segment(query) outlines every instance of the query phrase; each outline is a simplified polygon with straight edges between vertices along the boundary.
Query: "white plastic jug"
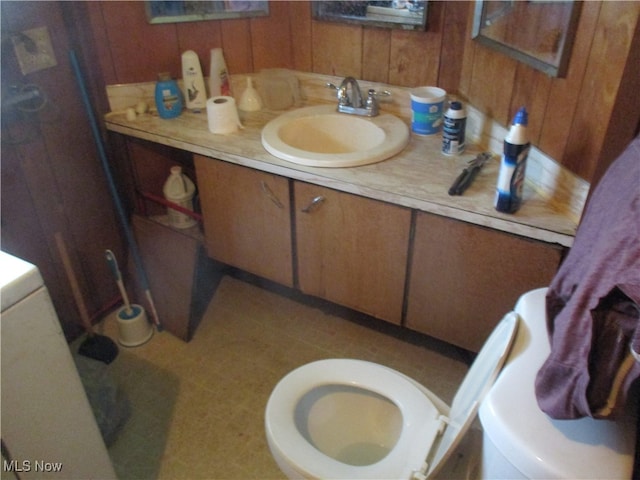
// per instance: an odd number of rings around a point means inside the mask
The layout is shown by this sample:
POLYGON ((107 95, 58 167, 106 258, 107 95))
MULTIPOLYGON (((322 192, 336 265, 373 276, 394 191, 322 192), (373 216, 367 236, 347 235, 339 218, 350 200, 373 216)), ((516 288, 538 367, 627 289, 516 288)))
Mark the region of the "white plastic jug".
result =
MULTIPOLYGON (((173 166, 170 171, 171 173, 164 185, 163 190, 164 195, 167 200, 189 210, 193 210, 192 200, 195 192, 195 185, 186 175, 182 174, 182 166, 173 166)), ((184 213, 168 207, 167 209, 169 224, 174 227, 182 229, 192 227, 197 223, 195 219, 184 213)))

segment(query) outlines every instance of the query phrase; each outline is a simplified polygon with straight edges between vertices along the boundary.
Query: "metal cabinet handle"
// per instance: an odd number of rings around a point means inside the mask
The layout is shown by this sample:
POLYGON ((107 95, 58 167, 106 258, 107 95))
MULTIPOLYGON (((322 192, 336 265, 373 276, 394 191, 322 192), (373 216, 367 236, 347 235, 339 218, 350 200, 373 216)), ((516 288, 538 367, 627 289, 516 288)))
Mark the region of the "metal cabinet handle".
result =
POLYGON ((284 205, 282 203, 276 196, 269 187, 265 181, 261 181, 261 186, 263 191, 275 205, 279 208, 284 209, 284 205))
POLYGON ((325 197, 321 196, 316 196, 306 207, 302 209, 302 212, 306 213, 310 213, 314 210, 321 204, 325 201, 325 197))

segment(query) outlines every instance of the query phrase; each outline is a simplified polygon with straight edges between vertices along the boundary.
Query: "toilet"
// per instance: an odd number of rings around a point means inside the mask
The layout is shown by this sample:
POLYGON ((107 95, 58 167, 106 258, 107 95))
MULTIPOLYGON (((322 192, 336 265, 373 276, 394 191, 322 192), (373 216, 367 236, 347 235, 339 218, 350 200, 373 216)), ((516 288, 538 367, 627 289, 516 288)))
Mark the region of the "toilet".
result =
POLYGON ((272 392, 265 410, 265 429, 270 450, 279 467, 288 478, 347 479, 502 478, 630 478, 633 466, 635 422, 621 420, 617 422, 589 419, 557 421, 548 418, 537 406, 533 389, 533 378, 549 351, 545 322, 545 288, 523 294, 514 310, 501 320, 485 343, 458 390, 450 407, 425 387, 401 373, 379 364, 353 359, 326 359, 301 366, 281 379, 272 392), (473 425, 479 408, 482 431, 473 425))

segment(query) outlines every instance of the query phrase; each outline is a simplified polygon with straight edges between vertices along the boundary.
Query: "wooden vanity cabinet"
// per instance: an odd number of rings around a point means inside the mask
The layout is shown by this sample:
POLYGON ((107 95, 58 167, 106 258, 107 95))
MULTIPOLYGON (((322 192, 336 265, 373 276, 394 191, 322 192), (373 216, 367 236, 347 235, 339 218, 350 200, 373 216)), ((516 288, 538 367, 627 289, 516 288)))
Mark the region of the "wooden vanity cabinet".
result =
POLYGON ((395 324, 401 324, 411 220, 411 213, 409 209, 318 186, 296 181, 294 185, 295 213, 295 233, 297 249, 297 267, 299 288, 304 292, 368 314, 395 324))
POLYGON ((563 251, 561 246, 536 241, 423 212, 417 212, 413 253, 410 268, 407 302, 406 326, 472 351, 478 351, 494 327, 507 312, 511 311, 520 295, 531 289, 548 286, 560 263, 563 251))
POLYGON ((289 182, 286 178, 199 155, 194 155, 205 234, 205 243, 208 255, 214 259, 287 286, 293 286, 293 275, 290 195, 289 182))

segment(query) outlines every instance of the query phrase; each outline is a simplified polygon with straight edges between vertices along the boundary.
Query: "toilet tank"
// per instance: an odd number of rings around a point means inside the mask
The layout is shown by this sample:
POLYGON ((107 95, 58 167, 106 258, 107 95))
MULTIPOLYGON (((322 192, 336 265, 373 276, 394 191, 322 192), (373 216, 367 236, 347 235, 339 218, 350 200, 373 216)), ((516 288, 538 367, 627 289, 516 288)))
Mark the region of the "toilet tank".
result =
POLYGON ((482 403, 479 414, 483 430, 482 478, 601 478, 632 478, 635 443, 635 428, 637 419, 630 415, 617 421, 586 418, 575 420, 554 420, 539 409, 535 396, 534 383, 537 372, 549 354, 550 350, 546 326, 545 299, 546 289, 538 289, 524 294, 517 303, 515 310, 521 317, 520 325, 516 339, 507 362, 495 384, 482 403))

